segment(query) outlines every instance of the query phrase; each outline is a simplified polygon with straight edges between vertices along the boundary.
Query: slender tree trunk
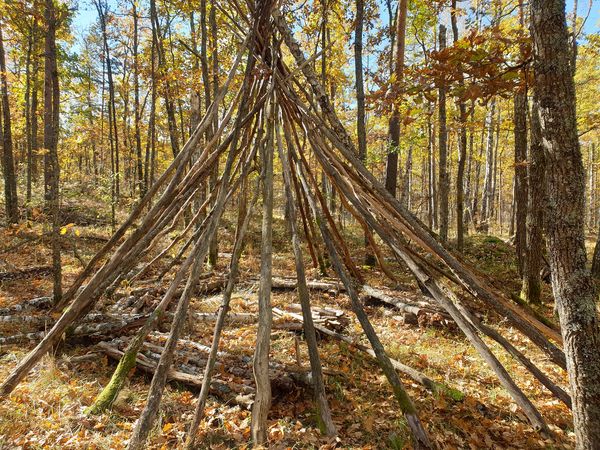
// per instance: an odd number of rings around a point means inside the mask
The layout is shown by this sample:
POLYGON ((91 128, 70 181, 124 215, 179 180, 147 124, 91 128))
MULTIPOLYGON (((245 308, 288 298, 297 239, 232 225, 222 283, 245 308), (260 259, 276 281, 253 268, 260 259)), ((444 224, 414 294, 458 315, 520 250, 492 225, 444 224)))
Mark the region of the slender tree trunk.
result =
POLYGON ((586 208, 588 212, 588 227, 591 232, 594 228, 595 222, 596 207, 595 194, 595 159, 596 161, 595 143, 591 143, 589 146, 588 161, 588 187, 587 191, 588 199, 588 207, 586 208))
POLYGON ((162 33, 157 13, 155 0, 150 0, 150 15, 153 31, 153 39, 155 43, 156 54, 158 61, 158 71, 161 77, 166 77, 163 81, 164 85, 163 90, 163 96, 167 115, 167 119, 171 149, 174 157, 179 153, 179 142, 178 133, 175 115, 175 108, 172 97, 171 84, 166 74, 165 53, 162 33))
MULTIPOLYGON (((220 87, 219 76, 218 32, 216 14, 216 5, 214 0, 211 0, 211 8, 209 16, 211 53, 212 75, 212 98, 217 98, 220 87)), ((218 256, 218 229, 211 238, 208 257, 208 262, 211 267, 216 267, 218 256)), ((215 189, 219 172, 219 162, 218 158, 209 180, 209 189, 215 189)), ((213 132, 217 131, 218 125, 218 116, 216 114, 212 128, 213 132)), ((206 86, 210 86, 209 82, 206 86)))
POLYGON ((406 35, 406 23, 408 8, 408 0, 399 0, 396 22, 395 45, 396 52, 394 70, 393 76, 396 84, 393 89, 398 95, 394 102, 392 113, 389 123, 389 147, 387 157, 385 187, 393 196, 396 196, 398 169, 398 156, 400 141, 400 113, 399 109, 400 93, 400 88, 402 84, 404 68, 405 39, 406 35))
POLYGON ((584 233, 584 170, 579 145, 576 118, 576 100, 564 0, 531 0, 530 5, 534 60, 535 92, 538 99, 538 111, 541 127, 542 144, 546 157, 548 198, 546 222, 552 285, 560 320, 573 402, 574 429, 577 449, 600 449, 600 443, 600 324, 596 308, 597 294, 590 272, 586 267, 586 255, 584 233))
MULTIPOLYGON (((157 92, 156 83, 156 48, 155 41, 153 38, 151 45, 151 93, 150 108, 148 124, 148 131, 145 154, 144 181, 144 189, 147 193, 154 181, 154 164, 156 149, 156 131, 155 127, 156 107, 157 92)), ((154 27, 154 23, 152 21, 152 28, 154 27)))
POLYGON ((139 17, 137 9, 137 4, 136 0, 132 0, 132 10, 134 30, 133 31, 133 67, 134 89, 135 142, 136 154, 137 184, 140 199, 146 194, 146 187, 144 181, 144 170, 142 153, 141 134, 141 117, 139 91, 140 91, 139 80, 139 31, 139 17))
POLYGON ((120 169, 119 144, 116 114, 115 91, 110 52, 108 42, 106 13, 109 11, 107 5, 100 0, 94 0, 99 16, 102 34, 103 46, 107 75, 109 96, 108 109, 109 141, 111 156, 111 219, 113 231, 116 227, 116 206, 119 200, 120 194, 120 169))
POLYGON ((405 169, 404 175, 402 181, 402 186, 400 198, 401 203, 409 210, 411 209, 411 192, 412 176, 413 154, 413 149, 412 145, 409 145, 406 158, 405 169))
POLYGON ((262 188, 263 206, 260 284, 258 298, 259 316, 256 346, 254 354, 253 368, 256 387, 255 400, 252 409, 252 422, 251 427, 252 439, 255 446, 265 446, 268 440, 267 417, 271 403, 271 389, 269 375, 269 364, 270 338, 272 323, 271 296, 272 270, 272 226, 273 204, 273 158, 274 146, 273 135, 274 117, 273 104, 267 109, 267 133, 266 142, 261 149, 261 157, 263 169, 262 176, 262 188))
POLYGON ((30 205, 32 193, 32 184, 34 157, 34 146, 37 147, 36 143, 37 135, 37 117, 36 120, 36 134, 33 134, 33 118, 36 114, 37 110, 37 88, 36 84, 37 80, 38 62, 38 58, 36 54, 37 46, 37 17, 32 17, 30 32, 28 38, 28 46, 26 58, 26 85, 24 103, 24 107, 26 127, 26 146, 27 150, 26 201, 27 205, 30 205), (35 103, 32 99, 35 98, 35 103))
MULTIPOLYGON (((438 189, 439 197, 439 234, 442 242, 446 242, 448 238, 449 208, 449 194, 450 184, 448 166, 447 132, 446 115, 446 87, 441 83, 438 90, 439 104, 439 137, 439 185, 438 189)), ((443 25, 439 25, 439 50, 442 51, 446 48, 446 27, 443 25)))
POLYGON ((0 91, 2 99, 2 127, 3 149, 3 165, 4 179, 5 201, 6 215, 8 224, 13 224, 18 222, 19 218, 18 201, 16 179, 15 166, 13 154, 13 146, 9 97, 8 91, 7 72, 2 32, 3 26, 2 20, 0 20, 0 91))
POLYGON ((486 163, 485 170, 484 185, 481 202, 480 228, 483 233, 488 233, 489 227, 491 204, 493 200, 494 156, 494 118, 496 106, 496 98, 493 98, 490 104, 486 118, 485 129, 487 134, 486 149, 486 163))
POLYGON ((514 151, 515 179, 514 183, 515 227, 515 243, 517 258, 517 265, 520 274, 523 274, 523 270, 526 253, 526 235, 527 201, 528 197, 527 174, 527 94, 524 87, 514 96, 514 111, 513 115, 514 133, 514 151))
POLYGON ((428 138, 429 142, 428 149, 429 173, 428 171, 429 190, 430 212, 431 219, 430 220, 431 224, 430 229, 438 229, 438 206, 437 183, 435 152, 435 128, 431 119, 431 115, 428 116, 428 138))
MULTIPOLYGON (((464 236, 465 232, 464 219, 464 201, 465 197, 464 190, 464 176, 467 148, 467 111, 465 102, 460 96, 457 100, 459 112, 459 136, 458 140, 459 154, 457 171, 456 192, 456 212, 457 234, 457 251, 462 252, 464 245, 464 236)), ((453 41, 456 45, 459 39, 458 27, 456 15, 457 6, 456 0, 452 0, 451 13, 451 22, 453 33, 453 41)), ((459 79, 459 89, 464 89, 464 83, 461 66, 459 65, 460 76, 459 79)))
MULTIPOLYGON (((88 111, 88 123, 91 130, 94 125, 94 110, 92 100, 92 71, 91 62, 89 62, 87 69, 87 89, 86 96, 88 111)), ((91 139, 92 156, 93 176, 93 186, 96 187, 99 173, 98 160, 97 148, 97 144, 95 139, 91 139)))
POLYGON ((541 140, 542 138, 539 117, 537 100, 535 96, 531 115, 531 141, 528 151, 527 175, 528 179, 528 197, 526 227, 526 248, 523 271, 523 282, 521 296, 527 302, 538 305, 541 301, 541 293, 542 285, 540 272, 542 267, 544 240, 543 232, 544 226, 544 213, 546 202, 546 162, 541 140))
POLYGON ((58 155, 57 151, 59 127, 59 85, 57 63, 56 40, 57 20, 53 0, 46 0, 45 9, 46 30, 45 47, 45 71, 44 94, 44 146, 47 151, 45 155, 45 202, 52 218, 52 250, 53 272, 53 289, 54 303, 58 303, 62 296, 62 274, 60 244, 60 211, 59 188, 60 172, 58 155))

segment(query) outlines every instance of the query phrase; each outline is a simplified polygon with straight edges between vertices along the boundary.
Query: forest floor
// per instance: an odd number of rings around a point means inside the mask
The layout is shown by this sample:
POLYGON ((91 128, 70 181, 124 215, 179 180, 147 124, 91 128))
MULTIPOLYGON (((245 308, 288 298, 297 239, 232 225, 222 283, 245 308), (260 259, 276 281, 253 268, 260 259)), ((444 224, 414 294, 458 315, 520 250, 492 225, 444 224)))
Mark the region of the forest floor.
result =
MULTIPOLYGON (((430 435, 440 448, 501 449, 574 448, 570 411, 497 346, 488 342, 517 383, 539 409, 553 431, 553 438, 544 438, 534 430, 484 362, 459 332, 447 326, 404 324, 390 307, 368 302, 367 311, 390 356, 466 394, 460 402, 445 395, 434 395, 408 378, 402 377, 430 435)), ((82 362, 71 362, 73 357, 94 351, 91 344, 64 345, 59 354, 46 357, 0 407, 0 449, 124 449, 134 423, 144 406, 150 377, 134 370, 110 412, 88 418, 83 413, 108 381, 116 363, 105 356, 82 362)), ((407 428, 385 377, 372 358, 337 340, 322 338, 319 343, 331 409, 340 436, 334 439, 323 438, 318 431, 310 389, 300 385, 286 392, 275 392, 269 420, 269 435, 272 448, 329 448, 398 449, 410 447, 407 428)), ((69 284, 82 266, 109 236, 110 229, 101 207, 91 203, 77 208, 66 203, 64 265, 65 286, 69 284)), ((201 448, 248 448, 250 435, 250 412, 245 408, 210 397, 207 418, 199 432, 201 448)), ((50 266, 50 253, 44 242, 34 237, 43 234, 43 213, 34 211, 28 225, 1 232, 2 246, 13 250, 0 254, 0 271, 10 273, 34 267, 50 266)), ((194 409, 197 391, 179 383, 169 383, 163 400, 159 420, 147 448, 158 449, 178 448, 183 443, 184 431, 194 409)), ((492 236, 473 236, 467 240, 466 258, 481 270, 491 275, 505 292, 518 292, 519 285, 511 246, 492 236)), ((243 258, 240 286, 232 302, 233 312, 255 312, 259 260, 260 240, 259 219, 250 234, 243 258)), ((0 308, 51 293, 51 277, 44 271, 20 279, 4 280, 0 287, 0 308)), ((308 364, 307 350, 303 342, 296 351, 299 335, 283 329, 272 331, 272 359, 287 365, 308 364)), ((367 283, 393 292, 398 298, 419 299, 421 295, 408 274, 393 262, 389 262, 401 281, 394 286, 378 269, 363 267, 367 283)), ((564 388, 566 376, 508 326, 490 315, 487 319, 499 327, 504 335, 564 388)), ((222 350, 238 355, 253 356, 255 324, 236 324, 225 327, 222 350)), ((313 291, 312 305, 344 310, 351 321, 344 332, 358 342, 367 343, 343 293, 313 291)), ((274 275, 294 277, 293 260, 283 218, 277 217, 275 231, 274 275)), ((0 347, 0 379, 4 378, 34 343, 0 347)), ((233 219, 218 230, 222 255, 214 272, 225 272, 234 231, 233 219)), ((213 324, 189 322, 183 337, 210 346, 213 324)), ((219 305, 217 296, 194 298, 192 309, 198 312, 215 312, 219 305)), ((283 307, 297 301, 294 291, 273 291, 272 305, 283 307)), ((347 227, 348 240, 358 263, 363 259, 362 238, 347 227)), ((543 314, 552 317, 551 305, 540 308, 543 314)), ((0 337, 17 332, 3 326, 0 337)), ((543 288, 547 300, 550 292, 548 284, 543 288)), ((316 278, 316 272, 309 272, 310 278, 316 278)))

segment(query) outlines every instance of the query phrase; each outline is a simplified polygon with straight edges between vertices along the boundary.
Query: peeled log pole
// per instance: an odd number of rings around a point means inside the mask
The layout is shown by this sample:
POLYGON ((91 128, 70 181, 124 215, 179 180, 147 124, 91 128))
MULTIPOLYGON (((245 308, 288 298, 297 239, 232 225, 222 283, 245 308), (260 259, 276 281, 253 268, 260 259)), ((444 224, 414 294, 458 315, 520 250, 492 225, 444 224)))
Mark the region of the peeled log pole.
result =
POLYGON ((272 255, 272 226, 273 204, 273 187, 274 117, 275 112, 272 98, 267 108, 266 141, 261 150, 261 159, 263 168, 262 177, 263 216, 262 221, 262 237, 260 283, 258 298, 259 317, 255 352, 253 365, 256 387, 256 395, 252 410, 251 425, 251 430, 253 445, 258 446, 266 445, 268 439, 267 426, 267 418, 271 403, 271 389, 268 372, 269 366, 270 336, 272 324, 271 295, 272 255))
POLYGON ((352 303, 352 307, 371 345, 381 367, 391 386, 397 400, 411 430, 415 449, 422 449, 433 448, 428 436, 418 416, 415 408, 410 398, 406 392, 384 348, 361 305, 358 294, 350 277, 343 265, 337 250, 334 246, 330 232, 320 216, 318 207, 302 174, 302 169, 298 163, 297 169, 301 182, 309 200, 309 203, 315 217, 335 269, 345 286, 352 303))
MULTIPOLYGON (((311 310, 309 293, 306 278, 302 252, 296 223, 297 219, 295 206, 296 200, 293 195, 289 155, 284 153, 279 130, 277 128, 277 138, 279 157, 283 167, 284 184, 289 218, 289 226, 292 242, 297 276, 298 294, 302 310, 305 339, 308 347, 309 355, 317 413, 323 433, 329 436, 336 435, 336 428, 332 419, 326 395, 320 358, 318 351, 316 335, 311 310)), ((292 144, 291 139, 287 138, 288 147, 292 144)), ((284 124, 287 132, 287 123, 284 124)))
POLYGON ((258 196, 258 188, 249 210, 247 210, 245 188, 242 194, 242 204, 239 210, 238 227, 230 264, 230 273, 223 296, 222 303, 218 312, 213 334, 213 338, 207 361, 205 366, 202 386, 198 398, 193 419, 189 429, 185 445, 186 449, 191 449, 195 447, 196 430, 204 416, 204 410, 209 391, 211 385, 212 373, 216 363, 221 334, 227 316, 229 312, 230 302, 235 284, 237 280, 239 272, 239 262, 244 244, 244 240, 252 211, 258 196))

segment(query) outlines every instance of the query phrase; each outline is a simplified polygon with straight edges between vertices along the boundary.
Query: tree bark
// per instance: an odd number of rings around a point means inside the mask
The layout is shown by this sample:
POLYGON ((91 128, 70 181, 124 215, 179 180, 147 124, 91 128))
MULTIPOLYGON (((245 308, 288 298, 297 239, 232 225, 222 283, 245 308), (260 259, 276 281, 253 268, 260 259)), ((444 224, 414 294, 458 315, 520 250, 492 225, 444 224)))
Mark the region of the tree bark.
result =
POLYGON ((486 160, 484 184, 481 202, 480 227, 481 231, 487 234, 489 230, 489 223, 491 214, 493 198, 494 168, 494 118, 496 107, 496 99, 493 98, 489 107, 485 123, 485 129, 487 134, 486 149, 486 160))
MULTIPOLYGON (((438 98, 439 131, 438 135, 439 141, 439 185, 438 189, 439 199, 439 232, 440 240, 444 243, 448 240, 449 207, 449 195, 450 183, 448 169, 447 131, 446 116, 446 87, 441 81, 438 89, 438 98)), ((439 51, 446 49, 446 27, 443 25, 439 25, 439 51)))
MULTIPOLYGON (((209 16, 212 75, 212 98, 217 98, 220 87, 219 74, 218 32, 216 14, 216 5, 214 0, 211 0, 211 8, 209 16)), ((216 267, 218 256, 218 229, 211 239, 208 257, 208 262, 211 267, 216 267)), ((209 189, 215 189, 219 171, 219 162, 218 158, 209 180, 209 189)), ((214 133, 218 127, 218 115, 215 115, 212 129, 214 133)), ((218 103, 215 107, 218 108, 218 103)))
MULTIPOLYGON (((465 102, 460 96, 457 100, 459 112, 459 135, 458 140, 459 154, 456 183, 456 207, 457 239, 457 251, 462 252, 464 245, 464 236, 465 232, 464 219, 465 186, 464 181, 464 175, 467 151, 467 111, 465 102)), ((455 46, 459 39, 458 27, 456 15, 456 0, 452 0, 451 11, 451 22, 453 33, 453 41, 455 46)), ((459 89, 461 93, 464 89, 464 82, 461 65, 459 65, 459 89)))
POLYGON ((270 338, 272 323, 271 296, 272 261, 273 192, 274 118, 273 104, 267 108, 266 141, 261 149, 262 173, 262 191, 263 201, 262 238, 260 280, 258 299, 259 315, 256 345, 254 355, 253 368, 256 387, 256 395, 252 410, 251 431, 254 446, 265 446, 268 440, 267 419, 271 404, 271 388, 269 378, 269 362, 270 338))
POLYGON ((142 154, 141 135, 140 123, 141 123, 140 98, 139 97, 140 92, 139 79, 139 49, 139 15, 137 9, 137 4, 136 0, 132 0, 132 11, 134 28, 133 33, 133 66, 134 88, 134 115, 136 159, 137 176, 136 180, 140 198, 144 196, 146 192, 144 169, 142 154))
POLYGON ((46 0, 45 7, 46 32, 45 43, 45 70, 44 93, 44 146, 46 150, 44 159, 45 165, 45 202, 52 219, 52 250, 53 272, 53 290, 54 302, 58 303, 62 296, 62 275, 60 241, 60 213, 59 186, 60 172, 57 148, 58 144, 59 122, 59 85, 57 64, 56 39, 57 22, 56 11, 53 0, 46 0))
MULTIPOLYGON (((167 114, 167 119, 171 148, 174 158, 179 152, 179 142, 178 133, 175 115, 175 106, 172 99, 171 84, 167 77, 164 81, 163 97, 167 114)), ((153 27, 153 37, 158 63, 158 70, 161 77, 165 76, 166 67, 163 37, 157 12, 155 0, 150 0, 150 16, 153 27)))
POLYGON ((515 200, 515 243, 517 259, 517 266, 520 274, 524 273, 523 268, 524 268, 527 249, 526 246, 526 240, 527 200, 528 196, 527 175, 527 96, 525 88, 523 86, 516 94, 514 98, 514 111, 513 115, 514 135, 514 150, 515 180, 514 194, 515 200))
POLYGON ((590 273, 586 266, 586 255, 584 233, 584 172, 577 131, 575 89, 571 64, 571 51, 565 15, 565 0, 531 0, 530 5, 534 61, 535 91, 538 101, 538 113, 541 126, 542 146, 546 157, 548 198, 546 222, 552 285, 561 325, 573 404, 574 429, 578 449, 600 449, 600 355, 598 351, 600 344, 600 325, 596 308, 596 290, 590 273))

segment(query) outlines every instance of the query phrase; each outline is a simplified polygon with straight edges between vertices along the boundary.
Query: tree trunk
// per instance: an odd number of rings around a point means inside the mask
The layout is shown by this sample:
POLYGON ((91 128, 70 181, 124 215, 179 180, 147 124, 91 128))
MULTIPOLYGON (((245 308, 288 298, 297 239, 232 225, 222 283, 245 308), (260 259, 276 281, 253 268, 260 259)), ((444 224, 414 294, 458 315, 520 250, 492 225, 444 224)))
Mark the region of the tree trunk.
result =
POLYGON ((399 104, 401 96, 400 90, 402 86, 404 67, 405 41, 406 33, 406 23, 408 8, 408 0, 399 0, 396 22, 395 45, 396 52, 395 57, 394 71, 391 77, 395 84, 392 89, 397 94, 394 98, 392 114, 389 123, 389 146, 387 156, 385 186, 389 193, 396 197, 398 169, 398 155, 400 142, 400 117, 399 104))
POLYGON ((271 404, 271 388, 269 378, 269 364, 270 338, 272 323, 271 296, 272 262, 273 189, 273 161, 274 143, 273 138, 275 114, 272 103, 267 109, 266 140, 261 149, 262 173, 262 195, 263 199, 262 238, 260 280, 258 299, 259 315, 257 337, 253 365, 256 388, 256 395, 252 410, 251 432, 254 446, 266 446, 268 440, 267 419, 271 404))
POLYGON ((120 195, 120 172, 119 143, 116 116, 115 92, 110 51, 108 43, 106 15, 108 11, 108 6, 100 0, 94 0, 96 8, 98 12, 101 28, 103 44, 103 50, 106 68, 108 83, 109 97, 108 110, 109 140, 111 159, 111 218, 113 231, 116 227, 116 208, 120 195))
MULTIPOLYGON (((459 134, 458 141, 459 153, 456 184, 456 212, 457 234, 457 251, 462 252, 464 245, 464 236, 465 232, 464 219, 464 210, 465 194, 464 175, 467 151, 467 111, 465 102, 460 96, 457 100, 459 112, 459 134)), ((456 15, 456 0, 452 0, 451 13, 451 22, 453 33, 453 41, 455 45, 459 39, 458 27, 456 15)), ((459 65, 460 74, 459 75, 459 88, 462 92, 464 88, 464 82, 461 65, 459 65)))
POLYGON ((18 222, 19 218, 17 190, 15 167, 13 153, 13 148, 10 107, 8 91, 7 72, 2 32, 3 24, 0 19, 0 77, 2 104, 2 124, 3 162, 4 182, 6 215, 8 224, 13 224, 18 222))
POLYGON ((586 255, 584 233, 584 172, 577 134, 575 89, 571 64, 571 53, 565 15, 565 0, 531 0, 530 5, 534 58, 535 92, 538 99, 538 112, 541 125, 542 144, 546 157, 548 198, 546 223, 553 292, 557 303, 570 382, 577 449, 600 449, 600 355, 598 351, 600 344, 600 325, 596 308, 596 290, 590 273, 586 267, 586 255))
POLYGON ((409 145, 406 158, 404 175, 402 181, 402 185, 400 197, 400 201, 407 209, 411 210, 411 192, 412 176, 413 154, 413 147, 410 143, 409 145))
MULTIPOLYGON (((218 34, 216 14, 216 5, 214 0, 211 0, 211 8, 209 16, 210 32, 211 57, 212 71, 212 98, 217 98, 220 87, 219 78, 219 65, 218 42, 218 34)), ((208 257, 208 262, 211 267, 216 267, 218 256, 218 229, 211 238, 208 257)), ((219 171, 219 162, 218 158, 209 179, 209 189, 215 189, 219 171)), ((218 125, 218 113, 214 117, 212 132, 216 132, 218 125)))
POLYGON ((53 0, 46 0, 45 11, 46 28, 45 49, 44 112, 44 146, 47 151, 44 158, 45 166, 45 199, 46 207, 50 212, 52 220, 52 249, 53 271, 53 288, 54 302, 58 303, 62 296, 62 275, 60 245, 60 218, 59 185, 60 173, 57 149, 58 143, 59 121, 59 85, 57 63, 56 40, 57 19, 53 0))
MULTIPOLYGON (((156 48, 155 41, 152 39, 151 48, 151 73, 150 80, 151 78, 150 110, 149 114, 147 139, 145 152, 144 173, 144 190, 146 193, 154 182, 154 167, 156 140, 155 120, 156 112, 156 101, 157 97, 156 78, 156 48)), ((152 27, 154 25, 152 21, 152 27)))
POLYGON ((489 230, 490 213, 493 200, 493 188, 494 166, 494 118, 496 106, 496 98, 492 99, 492 100, 487 113, 485 124, 485 129, 487 134, 486 149, 486 163, 485 170, 484 185, 481 202, 480 227, 481 231, 487 234, 489 230))
POLYGON ((38 60, 39 59, 36 53, 38 29, 37 17, 32 17, 31 26, 28 38, 28 44, 26 60, 26 84, 24 101, 26 143, 27 153, 26 157, 27 163, 26 188, 26 205, 31 204, 34 157, 34 151, 37 151, 37 117, 35 117, 37 110, 37 74, 39 65, 38 60), (33 124, 34 116, 36 121, 35 134, 33 124))
POLYGON ((514 132, 514 151, 515 179, 514 183, 515 225, 515 243, 518 269, 520 274, 524 274, 523 269, 525 264, 526 252, 526 235, 527 201, 528 195, 527 174, 527 94, 524 87, 514 96, 514 112, 513 116, 514 132))
MULTIPOLYGON (((438 228, 438 206, 437 183, 435 153, 435 128, 431 119, 431 114, 428 117, 428 173, 429 195, 429 217, 430 227, 433 231, 438 228)), ((434 106, 432 103, 431 108, 433 112, 434 106)))
MULTIPOLYGON (((164 101, 167 114, 167 119, 171 148, 174 158, 179 152, 179 142, 178 133, 175 115, 175 108, 172 97, 171 84, 167 77, 164 81, 163 94, 164 101)), ((166 68, 163 38, 157 13, 155 0, 150 0, 150 15, 153 31, 153 39, 155 43, 156 54, 158 59, 158 70, 161 77, 165 77, 166 68)))
MULTIPOLYGON (((438 91, 439 103, 439 108, 438 112, 439 116, 439 184, 438 192, 439 196, 439 237, 444 244, 448 238, 449 208, 449 195, 450 183, 448 169, 448 163, 446 111, 446 88, 442 82, 439 87, 438 91)), ((446 49, 446 27, 443 25, 439 25, 439 51, 446 49)))
POLYGON ((136 0, 132 0, 132 9, 134 30, 133 31, 133 65, 134 87, 135 142, 136 154, 136 161, 137 175, 136 179, 140 199, 146 194, 146 187, 144 181, 144 169, 142 156, 141 133, 140 125, 141 119, 139 92, 140 88, 139 83, 139 66, 138 57, 139 37, 138 26, 139 18, 136 0))

